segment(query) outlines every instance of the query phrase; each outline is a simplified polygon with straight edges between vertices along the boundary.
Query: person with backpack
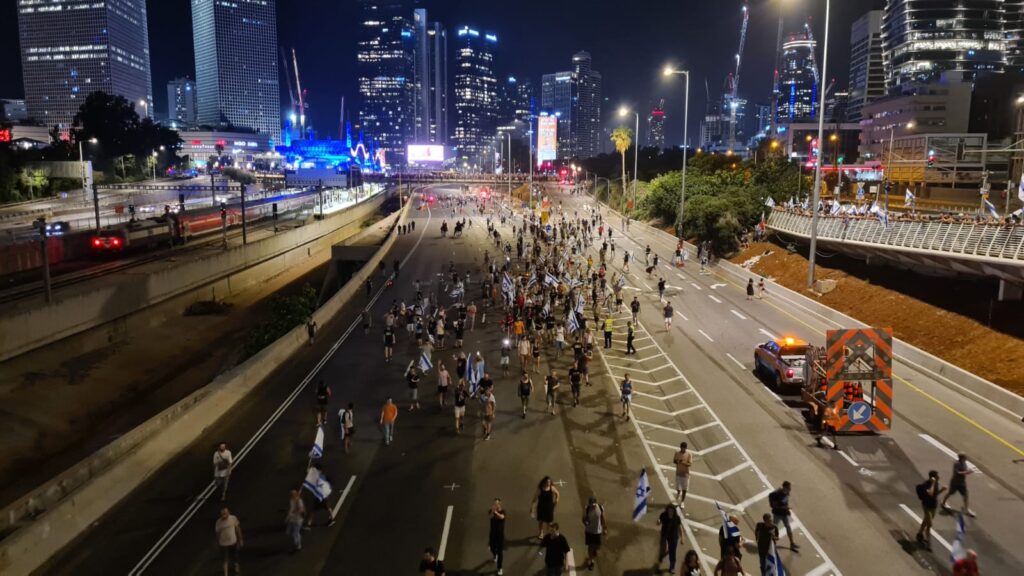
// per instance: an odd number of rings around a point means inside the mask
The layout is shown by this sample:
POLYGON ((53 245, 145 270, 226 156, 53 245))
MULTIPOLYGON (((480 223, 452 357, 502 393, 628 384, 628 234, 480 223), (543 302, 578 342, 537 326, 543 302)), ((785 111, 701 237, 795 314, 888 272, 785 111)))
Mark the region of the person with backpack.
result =
POLYGON ((773 524, 777 527, 780 523, 785 527, 790 544, 790 549, 795 552, 799 551, 799 546, 795 544, 793 534, 790 523, 791 509, 789 503, 789 499, 791 491, 791 483, 788 481, 784 481, 781 487, 769 494, 769 504, 771 508, 773 524))
POLYGON ((342 408, 339 412, 339 420, 340 436, 344 445, 344 449, 347 454, 350 451, 352 436, 355 430, 354 423, 354 416, 353 412, 354 404, 350 402, 346 408, 342 408))
POLYGON ((922 506, 922 520, 916 537, 919 544, 926 549, 931 549, 931 531, 933 520, 937 510, 940 494, 947 489, 939 484, 939 473, 931 469, 926 480, 916 486, 916 492, 922 506))
POLYGON ((585 535, 585 543, 587 547, 587 556, 584 563, 588 570, 593 570, 602 541, 602 539, 605 529, 604 508, 597 502, 596 496, 590 496, 588 503, 583 515, 582 521, 584 525, 585 535))

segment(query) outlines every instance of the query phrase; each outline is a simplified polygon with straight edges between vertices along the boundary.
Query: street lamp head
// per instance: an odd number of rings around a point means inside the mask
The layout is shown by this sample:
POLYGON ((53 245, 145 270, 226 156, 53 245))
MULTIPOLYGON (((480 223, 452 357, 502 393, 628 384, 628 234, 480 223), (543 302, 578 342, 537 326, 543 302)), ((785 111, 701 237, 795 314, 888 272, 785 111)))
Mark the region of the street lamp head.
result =
POLYGON ((1016 104, 1020 105, 1023 104, 1024 104, 1024 95, 1020 95, 1016 100, 1016 104))
POLYGON ((838 140, 838 135, 834 133, 830 135, 830 141, 834 142, 838 140))
POLYGON ((909 121, 908 123, 907 121, 906 128, 908 129, 912 129, 915 127, 915 123, 913 121, 909 121))
POLYGON ((618 109, 618 116, 623 117, 629 114, 629 109, 623 106, 618 109))
POLYGON ((663 76, 670 76, 674 74, 675 70, 670 66, 665 66, 663 70, 663 76))
POLYGON ((88 140, 89 143, 96 144, 98 141, 98 139, 94 137, 88 140))
POLYGON ((805 136, 805 141, 807 142, 811 142, 812 138, 812 136, 808 134, 808 135, 805 136))

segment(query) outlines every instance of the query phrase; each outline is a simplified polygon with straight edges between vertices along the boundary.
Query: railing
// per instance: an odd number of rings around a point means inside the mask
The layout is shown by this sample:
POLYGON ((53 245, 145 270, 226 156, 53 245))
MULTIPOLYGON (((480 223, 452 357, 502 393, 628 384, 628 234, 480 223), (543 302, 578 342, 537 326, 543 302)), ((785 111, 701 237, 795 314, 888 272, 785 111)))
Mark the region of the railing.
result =
MULTIPOLYGON (((826 216, 818 219, 818 238, 835 241, 876 245, 881 248, 890 247, 894 249, 924 252, 929 251, 999 261, 1008 261, 1024 263, 1024 226, 1016 225, 976 224, 969 222, 890 221, 888 227, 876 218, 846 219, 839 217, 826 216)), ((773 230, 805 237, 810 237, 812 219, 810 215, 776 209, 769 216, 767 226, 773 230)))

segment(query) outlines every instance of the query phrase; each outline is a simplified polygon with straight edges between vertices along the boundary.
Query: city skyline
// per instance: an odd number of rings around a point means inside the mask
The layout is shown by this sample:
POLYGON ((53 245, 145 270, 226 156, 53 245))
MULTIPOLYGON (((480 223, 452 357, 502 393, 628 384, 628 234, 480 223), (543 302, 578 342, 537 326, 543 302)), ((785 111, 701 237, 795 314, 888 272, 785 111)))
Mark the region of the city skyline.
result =
MULTIPOLYGON (((667 61, 693 69, 691 92, 691 144, 697 133, 697 111, 705 110, 704 91, 697 88, 703 80, 713 87, 720 86, 731 66, 739 31, 741 2, 701 6, 707 26, 686 28, 683 6, 655 6, 657 18, 644 9, 616 16, 611 3, 569 2, 565 8, 580 16, 570 35, 556 19, 545 18, 541 3, 528 2, 516 9, 509 7, 482 8, 471 2, 421 2, 409 4, 428 9, 431 21, 440 22, 448 33, 464 23, 493 31, 503 39, 495 58, 498 78, 514 75, 528 79, 539 87, 542 74, 562 69, 564 60, 581 49, 590 52, 604 76, 603 128, 619 124, 616 116, 607 112, 621 105, 646 108, 645 103, 666 98, 666 140, 669 145, 682 143, 682 96, 679 82, 665 82, 658 72, 667 61), (638 30, 624 46, 616 39, 624 28, 638 30), (528 13, 526 27, 518 20, 528 13)), ((310 124, 322 135, 337 135, 339 101, 358 102, 356 64, 355 55, 358 20, 357 5, 311 1, 304 15, 278 15, 279 45, 286 49, 295 47, 310 103, 310 124)), ((162 88, 168 81, 181 76, 195 77, 191 32, 191 18, 188 0, 150 3, 152 83, 162 88)), ((772 57, 779 6, 768 2, 751 5, 751 23, 744 63, 744 82, 739 94, 754 104, 767 103, 771 86, 772 57)), ((832 47, 841 47, 848 43, 849 26, 845 24, 872 8, 881 8, 882 0, 859 0, 832 7, 832 47)), ((18 61, 18 38, 13 34, 0 42, 0 62, 15 72, 0 80, 0 97, 15 98, 23 94, 18 61)), ((811 11, 817 35, 823 6, 805 1, 786 5, 787 26, 797 27, 811 11)), ((829 55, 830 76, 844 87, 848 49, 836 48, 829 55)), ((167 110, 164 89, 156 90, 154 111, 167 110)), ((356 106, 347 106, 349 120, 357 122, 356 106)), ((13 17, 17 14, 15 5, 1 9, 13 17)), ((453 111, 449 105, 449 123, 454 125, 453 111)), ((640 137, 646 142, 645 126, 640 137)), ((711 99, 719 98, 712 89, 711 99)))

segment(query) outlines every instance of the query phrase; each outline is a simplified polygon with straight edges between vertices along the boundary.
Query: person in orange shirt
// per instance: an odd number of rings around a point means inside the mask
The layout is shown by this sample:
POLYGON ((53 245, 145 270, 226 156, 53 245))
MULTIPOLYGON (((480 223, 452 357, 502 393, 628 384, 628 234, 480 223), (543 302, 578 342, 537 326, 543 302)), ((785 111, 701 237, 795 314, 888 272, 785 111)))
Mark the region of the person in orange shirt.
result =
POLYGON ((380 423, 383 427, 385 444, 389 446, 393 438, 394 428, 398 413, 397 407, 394 403, 392 398, 388 396, 381 412, 380 423))

